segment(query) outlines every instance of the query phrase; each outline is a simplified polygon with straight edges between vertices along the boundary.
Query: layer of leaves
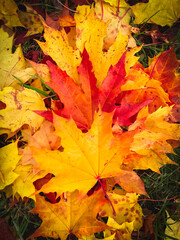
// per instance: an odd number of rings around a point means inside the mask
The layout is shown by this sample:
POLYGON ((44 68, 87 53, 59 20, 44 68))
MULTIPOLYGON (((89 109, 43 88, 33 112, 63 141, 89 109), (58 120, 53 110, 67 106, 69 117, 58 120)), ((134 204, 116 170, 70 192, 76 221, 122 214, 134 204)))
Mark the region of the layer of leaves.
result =
MULTIPOLYGON (((166 152, 173 153, 173 146, 179 144, 180 128, 178 123, 179 77, 176 72, 179 63, 172 48, 151 60, 148 68, 144 69, 134 54, 140 50, 131 36, 129 22, 132 15, 131 8, 135 15, 135 21, 142 16, 146 18, 149 13, 146 8, 140 16, 138 10, 145 6, 153 13, 155 6, 153 0, 146 3, 137 4, 129 9, 125 1, 98 1, 94 6, 78 6, 74 19, 68 14, 64 17, 59 19, 60 25, 68 28, 55 28, 42 20, 45 30, 45 42, 37 41, 49 60, 44 64, 29 62, 33 68, 29 68, 23 57, 20 46, 12 53, 12 38, 2 31, 2 66, 1 73, 2 77, 0 99, 1 134, 11 130, 12 135, 21 129, 19 141, 1 148, 0 169, 0 186, 7 194, 19 199, 29 197, 36 201, 35 208, 32 212, 39 214, 42 220, 41 226, 31 236, 32 238, 40 236, 65 239, 74 235, 81 239, 95 239, 93 234, 97 233, 107 239, 131 239, 132 231, 138 231, 142 225, 142 210, 138 203, 138 194, 147 195, 142 181, 133 169, 151 169, 158 172, 162 165, 175 163, 167 157, 166 152), (43 100, 37 92, 39 88, 46 92, 47 98, 43 100), (31 78, 29 74, 35 75, 35 70, 40 77, 32 82, 26 82, 31 78), (23 86, 37 90, 25 89, 18 85, 17 79, 27 83, 23 86), (35 113, 45 116, 48 120, 44 120, 35 113), (16 79, 10 75, 15 74, 16 79), (44 106, 44 100, 48 109, 44 106), (40 197, 39 191, 43 192, 40 197)), ((33 10, 26 6, 28 13, 19 12, 19 17, 28 30, 28 34, 34 34, 42 31, 42 26, 37 15, 33 10), (29 29, 29 24, 33 25, 33 31, 29 29)), ((8 10, 3 0, 0 6, 0 18, 10 27, 9 11, 17 17, 17 8, 8 10)), ((171 25, 175 19, 170 7, 168 12, 171 19, 163 23, 171 25)), ((149 20, 156 22, 155 16, 160 16, 158 20, 164 19, 164 15, 160 11, 149 20)), ((157 6, 163 7, 164 3, 157 6)))

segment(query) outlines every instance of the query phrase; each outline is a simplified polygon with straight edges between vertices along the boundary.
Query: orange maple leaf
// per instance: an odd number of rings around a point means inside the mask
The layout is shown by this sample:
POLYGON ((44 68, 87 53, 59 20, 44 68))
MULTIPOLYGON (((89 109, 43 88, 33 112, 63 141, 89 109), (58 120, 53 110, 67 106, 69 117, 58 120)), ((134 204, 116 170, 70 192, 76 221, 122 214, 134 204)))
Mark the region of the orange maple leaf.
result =
POLYGON ((77 190, 71 193, 66 193, 66 198, 61 197, 61 199, 59 203, 52 204, 48 202, 42 197, 38 195, 36 201, 36 208, 30 212, 38 213, 42 220, 42 225, 36 230, 34 234, 29 237, 31 238, 40 236, 57 238, 59 237, 63 240, 65 240, 70 233, 70 237, 73 234, 80 238, 83 235, 90 235, 94 233, 102 231, 106 229, 111 229, 106 224, 96 219, 97 214, 101 207, 108 201, 104 197, 103 191, 100 190, 94 194, 89 197, 87 196, 82 196, 77 190))

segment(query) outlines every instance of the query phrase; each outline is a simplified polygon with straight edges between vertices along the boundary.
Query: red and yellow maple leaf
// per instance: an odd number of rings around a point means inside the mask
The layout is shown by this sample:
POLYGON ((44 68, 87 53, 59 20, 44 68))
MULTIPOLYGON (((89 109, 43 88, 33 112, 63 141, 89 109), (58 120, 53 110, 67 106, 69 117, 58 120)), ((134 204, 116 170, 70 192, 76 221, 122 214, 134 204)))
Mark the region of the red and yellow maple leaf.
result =
POLYGON ((80 87, 67 75, 67 73, 58 68, 53 64, 49 61, 48 64, 50 70, 52 82, 49 82, 48 85, 57 93, 64 106, 63 110, 55 111, 56 114, 70 118, 70 115, 74 119, 78 127, 82 129, 89 129, 93 121, 94 112, 97 108, 98 104, 98 91, 96 85, 96 79, 92 71, 92 66, 89 60, 88 54, 84 50, 82 61, 78 68, 79 76, 79 81, 80 87))
POLYGON ((174 49, 174 47, 172 47, 172 48, 162 53, 158 56, 151 60, 151 62, 148 68, 144 70, 146 71, 145 72, 149 74, 150 78, 156 79, 162 83, 162 86, 165 91, 171 95, 175 93, 173 92, 175 88, 180 87, 180 81, 178 77, 175 74, 176 68, 177 70, 179 66, 179 62, 176 56, 174 49))

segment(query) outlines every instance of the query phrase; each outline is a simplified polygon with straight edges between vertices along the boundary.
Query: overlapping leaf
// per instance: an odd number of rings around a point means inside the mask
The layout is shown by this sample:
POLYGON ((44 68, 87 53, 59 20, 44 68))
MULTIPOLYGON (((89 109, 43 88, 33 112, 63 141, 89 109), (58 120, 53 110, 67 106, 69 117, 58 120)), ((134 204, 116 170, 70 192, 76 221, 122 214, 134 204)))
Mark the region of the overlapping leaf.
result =
POLYGON ((101 207, 108 201, 104 198, 103 191, 99 191, 91 196, 90 197, 86 196, 82 197, 78 191, 74 191, 76 192, 66 194, 66 199, 63 199, 63 195, 59 203, 52 204, 48 202, 41 196, 37 196, 36 207, 33 211, 34 213, 38 213, 43 221, 42 225, 36 231, 31 237, 35 237, 40 236, 57 238, 59 237, 63 240, 65 240, 69 234, 73 234, 80 238, 84 235, 90 235, 94 233, 99 232, 103 230, 108 229, 108 226, 102 222, 96 219, 97 214, 101 207), (49 230, 49 226, 51 227, 49 230))
MULTIPOLYGON (((111 126, 113 113, 109 113, 97 112, 94 121, 90 130, 86 133, 82 133, 80 129, 78 129, 73 120, 67 120, 61 117, 54 115, 54 123, 56 130, 56 134, 61 137, 61 144, 64 149, 63 152, 57 151, 51 151, 44 149, 32 148, 33 156, 38 164, 39 168, 44 170, 48 173, 52 173, 56 176, 50 180, 41 190, 47 193, 54 191, 60 195, 64 192, 78 189, 86 193, 95 185, 97 181, 101 184, 101 179, 109 177, 118 176, 122 175, 122 170, 120 168, 124 158, 131 154, 129 150, 130 143, 133 141, 133 136, 135 132, 122 134, 121 136, 116 138, 112 134, 111 126), (49 161, 53 158, 53 162, 49 161), (123 145, 120 145, 122 141, 123 145)), ((134 156, 135 158, 139 156, 134 156)))
POLYGON ((18 46, 16 50, 13 54, 12 51, 13 36, 9 37, 8 33, 4 32, 2 28, 0 30, 0 75, 1 79, 0 84, 0 88, 1 90, 5 87, 9 86, 16 87, 17 89, 19 81, 12 76, 13 75, 14 75, 22 81, 25 82, 31 79, 30 74, 34 75, 35 73, 34 69, 28 66, 27 62, 26 62, 24 57, 20 46, 18 46))
POLYGON ((0 111, 0 127, 4 129, 8 129, 12 132, 14 132, 20 129, 24 124, 29 124, 33 131, 37 130, 43 121, 43 118, 32 111, 39 109, 44 110, 45 110, 44 102, 37 92, 34 91, 30 89, 24 89, 16 90, 11 87, 7 87, 2 91, 0 93, 0 100, 4 105, 4 106, 0 111))

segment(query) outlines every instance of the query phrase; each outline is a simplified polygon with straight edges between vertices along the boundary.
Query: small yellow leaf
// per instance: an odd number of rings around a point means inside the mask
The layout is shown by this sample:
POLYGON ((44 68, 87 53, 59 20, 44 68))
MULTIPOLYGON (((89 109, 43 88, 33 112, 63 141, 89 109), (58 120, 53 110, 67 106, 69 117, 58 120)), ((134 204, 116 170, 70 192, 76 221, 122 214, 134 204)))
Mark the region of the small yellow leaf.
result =
MULTIPOLYGON (((171 111, 171 107, 158 108, 159 109, 153 113, 148 115, 144 123, 144 128, 141 132, 137 133, 134 137, 134 141, 131 145, 131 149, 142 156, 138 161, 129 162, 129 166, 135 169, 147 169, 149 168, 156 172, 159 172, 159 168, 164 164, 173 164, 174 162, 167 157, 166 152, 173 152, 171 145, 166 141, 170 139, 178 140, 180 135, 180 128, 179 124, 176 124, 168 122, 168 116, 171 111)), ((130 126, 129 130, 132 130, 137 127, 136 123, 130 126)), ((140 123, 140 120, 137 121, 140 123)))
POLYGON ((140 206, 137 202, 138 198, 138 195, 134 193, 126 193, 125 195, 121 195, 113 193, 107 193, 114 207, 116 214, 116 216, 114 216, 112 208, 110 204, 108 203, 103 206, 101 210, 100 215, 102 217, 106 217, 108 216, 114 219, 115 221, 114 224, 119 227, 118 225, 122 225, 124 223, 128 222, 128 223, 132 222, 133 224, 133 230, 137 230, 141 228, 142 226, 142 216, 143 216, 141 207, 140 206), (115 222, 118 223, 116 225, 115 223, 115 222))
POLYGON ((12 29, 14 27, 19 26, 24 27, 22 23, 20 21, 18 14, 17 15, 18 8, 16 4, 13 0, 1 0, 0 3, 0 21, 1 19, 6 26, 12 29))
POLYGON ((180 7, 180 1, 178 0, 162 0, 164 1, 158 0, 149 0, 148 3, 138 3, 132 6, 131 7, 135 16, 135 22, 136 24, 140 24, 146 21, 149 23, 154 23, 158 25, 164 26, 167 25, 171 26, 173 23, 177 21, 180 16, 179 5, 180 7))
POLYGON ((3 31, 2 27, 0 30, 0 79, 1 77, 0 84, 0 90, 7 86, 18 87, 19 87, 18 83, 20 82, 11 75, 14 75, 22 81, 25 82, 32 78, 31 77, 30 75, 34 75, 35 74, 35 70, 27 65, 20 46, 19 45, 16 50, 13 54, 12 51, 13 36, 9 37, 7 33, 3 31))
POLYGON ((108 220, 107 225, 115 229, 118 235, 118 239, 125 240, 129 240, 133 239, 131 237, 132 232, 134 229, 133 222, 135 221, 129 222, 125 222, 121 224, 118 224, 113 218, 109 217, 108 220))
POLYGON ((18 174, 14 172, 14 170, 21 157, 18 154, 17 142, 14 142, 0 149, 0 171, 1 175, 0 182, 0 190, 4 189, 7 186, 13 183, 18 176, 19 176, 18 174))
POLYGON ((168 213, 169 212, 165 212, 167 213, 167 216, 168 218, 166 223, 167 225, 165 230, 165 234, 167 235, 165 238, 165 240, 172 239, 172 238, 175 239, 173 238, 178 239, 180 239, 180 223, 179 221, 175 221, 171 218, 170 217, 168 213))
POLYGON ((74 50, 70 45, 69 47, 68 37, 64 29, 60 31, 56 30, 55 29, 48 26, 43 22, 44 26, 44 32, 45 30, 44 37, 46 41, 47 42, 43 42, 37 41, 44 53, 50 56, 55 61, 59 68, 60 68, 64 71, 66 71, 69 76, 76 82, 78 82, 78 79, 77 66, 79 66, 81 61, 81 58, 78 50, 74 50))
POLYGON ((28 36, 33 35, 38 33, 42 33, 43 29, 43 24, 42 24, 37 12, 31 7, 24 4, 23 6, 26 8, 26 12, 19 11, 18 15, 19 15, 20 20, 28 31, 25 36, 28 36))
POLYGON ((44 172, 40 172, 34 176, 33 175, 33 169, 32 165, 18 165, 14 171, 15 173, 19 175, 13 183, 12 186, 13 196, 19 196, 23 199, 24 197, 28 197, 33 199, 35 202, 35 195, 33 195, 35 192, 35 187, 33 183, 35 181, 40 178, 44 177, 44 172))
POLYGON ((13 132, 17 130, 23 126, 23 124, 29 124, 32 129, 33 130, 34 130, 38 129, 41 124, 43 120, 43 118, 35 113, 34 110, 46 110, 44 103, 42 99, 37 92, 34 91, 30 89, 26 89, 16 90, 11 87, 7 87, 2 91, 0 93, 0 100, 5 104, 5 108, 0 110, 0 127, 3 128, 9 129, 13 132))

